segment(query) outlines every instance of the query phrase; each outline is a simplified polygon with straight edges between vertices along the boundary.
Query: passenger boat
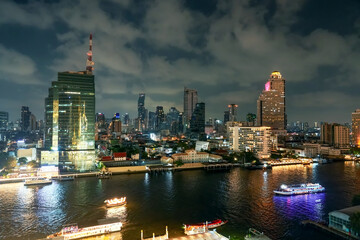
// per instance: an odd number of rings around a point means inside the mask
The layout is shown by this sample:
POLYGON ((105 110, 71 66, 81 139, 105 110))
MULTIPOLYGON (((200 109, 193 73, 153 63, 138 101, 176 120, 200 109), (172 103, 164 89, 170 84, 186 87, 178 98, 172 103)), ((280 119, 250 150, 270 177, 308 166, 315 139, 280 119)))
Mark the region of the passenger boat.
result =
POLYGON ((24 186, 38 185, 51 184, 53 180, 41 177, 36 177, 34 178, 30 178, 25 180, 24 186))
POLYGON ((117 217, 112 219, 107 219, 99 220, 99 225, 82 228, 78 228, 78 224, 71 224, 64 226, 64 227, 60 232, 47 236, 48 239, 57 238, 61 238, 65 240, 78 239, 80 239, 93 236, 106 234, 114 232, 120 231, 122 227, 122 224, 117 217))
POLYGON ((324 192, 325 190, 325 188, 321 186, 321 185, 317 183, 314 184, 310 183, 306 183, 308 184, 288 185, 290 186, 284 185, 284 184, 280 186, 280 188, 274 191, 275 194, 282 195, 288 195, 286 196, 293 195, 304 194, 317 193, 324 192))
POLYGON ((190 235, 207 232, 209 228, 210 229, 215 228, 223 225, 227 223, 229 221, 223 221, 220 219, 216 219, 216 220, 208 222, 206 222, 195 224, 188 225, 184 224, 184 231, 186 235, 190 235))
POLYGON ((103 203, 106 203, 106 207, 110 207, 121 206, 126 204, 126 197, 121 197, 123 198, 115 198, 103 201, 105 202, 103 203))

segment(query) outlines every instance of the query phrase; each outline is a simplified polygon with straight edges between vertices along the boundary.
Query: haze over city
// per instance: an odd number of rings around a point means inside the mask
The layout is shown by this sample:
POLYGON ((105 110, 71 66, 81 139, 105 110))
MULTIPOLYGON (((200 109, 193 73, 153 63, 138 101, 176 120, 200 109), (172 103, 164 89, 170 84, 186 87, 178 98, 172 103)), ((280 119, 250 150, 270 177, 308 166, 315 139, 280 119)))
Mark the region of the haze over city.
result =
POLYGON ((160 104, 166 111, 173 106, 182 111, 184 86, 198 90, 199 101, 206 102, 206 116, 221 119, 229 103, 238 104, 238 117, 243 121, 247 112, 256 112, 256 101, 272 71, 279 70, 286 80, 286 100, 288 121, 306 121, 351 122, 351 115, 360 100, 359 65, 360 54, 359 45, 359 17, 360 1, 350 1, 298 1, 205 1, 134 1, 109 0, 105 1, 0 1, 0 79, 1 83, 0 96, 3 110, 9 112, 9 117, 14 121, 20 117, 19 112, 22 105, 27 105, 40 120, 44 113, 44 100, 51 82, 57 79, 57 72, 72 70, 77 71, 84 70, 89 33, 93 33, 93 59, 95 63, 96 111, 103 112, 110 117, 116 112, 126 113, 136 117, 138 93, 146 93, 146 108, 153 111, 160 104))

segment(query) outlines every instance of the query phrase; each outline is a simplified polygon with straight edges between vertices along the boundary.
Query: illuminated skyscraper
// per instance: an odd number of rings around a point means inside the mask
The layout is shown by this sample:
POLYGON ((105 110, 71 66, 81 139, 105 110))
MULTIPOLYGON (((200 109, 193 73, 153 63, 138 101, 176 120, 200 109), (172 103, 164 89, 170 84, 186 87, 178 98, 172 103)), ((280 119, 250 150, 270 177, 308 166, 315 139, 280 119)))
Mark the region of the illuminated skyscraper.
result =
POLYGON ((356 147, 360 147, 360 109, 357 109, 356 111, 352 113, 352 145, 356 147))
POLYGON ((185 124, 189 124, 188 123, 190 120, 195 109, 196 105, 198 101, 198 95, 196 90, 190 89, 189 89, 185 87, 184 90, 184 116, 185 124))
POLYGON ((155 130, 161 130, 162 126, 165 121, 165 116, 164 111, 162 106, 157 106, 156 109, 156 117, 155 126, 155 130))
POLYGON ((138 113, 139 125, 140 129, 138 130, 144 130, 145 127, 146 129, 147 121, 147 112, 145 108, 145 93, 141 93, 139 94, 138 103, 138 113))
POLYGON ((29 129, 30 127, 30 122, 31 112, 29 111, 29 107, 25 106, 22 106, 21 111, 21 120, 20 124, 21 128, 22 129, 20 130, 25 132, 31 130, 29 129))
POLYGON ((88 71, 80 72, 64 72, 58 73, 58 80, 52 82, 52 86, 49 90, 49 95, 45 100, 46 109, 45 110, 45 148, 53 151, 49 154, 54 158, 50 160, 42 157, 42 165, 58 165, 60 171, 83 171, 90 170, 94 167, 95 155, 95 92, 94 75, 88 71), (56 152, 58 152, 58 159, 56 159, 56 152))
POLYGON ((282 130, 286 129, 287 120, 285 104, 285 80, 282 76, 278 71, 272 72, 268 81, 265 85, 265 88, 260 95, 257 101, 257 124, 260 126, 267 126, 277 130, 282 130))

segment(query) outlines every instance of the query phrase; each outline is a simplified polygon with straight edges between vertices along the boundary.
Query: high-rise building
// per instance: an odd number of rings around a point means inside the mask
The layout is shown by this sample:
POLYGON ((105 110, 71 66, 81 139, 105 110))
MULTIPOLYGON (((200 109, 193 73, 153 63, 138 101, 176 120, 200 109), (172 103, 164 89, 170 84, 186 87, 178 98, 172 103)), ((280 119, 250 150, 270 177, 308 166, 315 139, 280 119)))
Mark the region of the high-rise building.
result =
POLYGON ((31 114, 30 117, 30 122, 29 129, 30 131, 34 131, 37 130, 37 126, 36 117, 34 114, 31 114))
POLYGON ((157 131, 162 129, 162 126, 165 121, 165 116, 164 111, 162 106, 157 106, 156 109, 156 115, 155 130, 157 130, 157 131))
POLYGON ((156 124, 156 113, 151 111, 149 111, 148 118, 148 130, 150 131, 154 131, 156 127, 155 128, 156 124))
POLYGON ((9 116, 8 112, 0 111, 0 129, 7 129, 8 122, 9 120, 9 116))
POLYGON ((128 113, 125 113, 124 117, 123 115, 123 124, 125 125, 129 125, 130 121, 130 118, 128 113))
POLYGON ((333 124, 327 123, 326 122, 321 124, 320 141, 321 143, 326 144, 332 145, 333 143, 333 124))
POLYGON ((47 153, 54 158, 49 162, 47 158, 42 156, 42 165, 53 164, 58 165, 60 171, 84 171, 93 169, 95 158, 95 92, 94 75, 88 71, 83 71, 79 72, 59 72, 57 81, 52 82, 52 85, 49 89, 49 95, 45 100, 46 109, 45 110, 45 148, 53 151, 53 153, 47 153), (59 153, 57 160, 54 156, 54 151, 59 153))
POLYGON ((115 113, 109 126, 109 131, 117 136, 121 135, 122 128, 122 124, 121 120, 120 115, 119 113, 115 113))
POLYGON ((198 102, 198 97, 197 90, 191 89, 189 89, 185 87, 184 90, 184 117, 185 123, 187 126, 185 127, 188 127, 188 124, 191 119, 193 113, 198 102))
POLYGON ((179 120, 179 116, 180 112, 174 107, 171 107, 169 110, 169 111, 166 118, 167 124, 169 129, 172 134, 176 134, 180 131, 178 121, 179 120))
POLYGON ((21 131, 23 131, 25 132, 30 130, 30 121, 31 113, 28 106, 22 106, 21 111, 21 118, 20 125, 21 131))
POLYGON ((237 121, 237 111, 238 105, 234 104, 230 104, 228 105, 229 111, 229 121, 237 121))
POLYGON ((321 124, 320 141, 320 142, 324 144, 328 144, 337 148, 345 148, 349 147, 350 143, 350 132, 348 127, 341 125, 337 123, 326 123, 326 122, 321 124))
POLYGON ((206 140, 205 127, 205 103, 201 102, 202 103, 197 103, 190 122, 190 126, 191 136, 192 138, 196 138, 199 140, 204 141, 206 140))
POLYGON ((146 128, 147 114, 147 112, 145 108, 145 93, 141 93, 139 94, 138 103, 138 112, 139 126, 139 130, 144 130, 142 129, 146 128))
POLYGON ((254 126, 255 126, 256 118, 256 114, 250 113, 249 112, 246 116, 246 119, 249 124, 249 125, 254 126))
POLYGON ((356 111, 352 113, 352 145, 356 147, 360 147, 360 109, 357 109, 356 111))
POLYGON ((268 81, 265 85, 265 88, 260 95, 257 101, 257 126, 267 126, 277 130, 282 130, 286 129, 287 121, 286 111, 285 104, 285 80, 282 76, 278 71, 272 72, 268 81))
POLYGON ((96 125, 98 129, 104 128, 106 125, 106 119, 104 113, 96 113, 96 125))
POLYGON ((229 120, 230 122, 230 112, 228 111, 224 111, 224 124, 226 124, 229 120))
POLYGON ((236 126, 234 127, 230 127, 230 136, 232 149, 235 151, 251 151, 255 153, 259 158, 266 158, 270 157, 271 149, 271 127, 248 127, 236 126))

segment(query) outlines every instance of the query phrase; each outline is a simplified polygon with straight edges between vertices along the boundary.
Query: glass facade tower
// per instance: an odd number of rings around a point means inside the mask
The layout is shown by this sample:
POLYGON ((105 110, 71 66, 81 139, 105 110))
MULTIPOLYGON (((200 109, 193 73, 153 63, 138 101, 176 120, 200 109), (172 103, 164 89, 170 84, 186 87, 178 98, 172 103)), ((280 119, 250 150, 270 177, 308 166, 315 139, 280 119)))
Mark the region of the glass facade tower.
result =
POLYGON ((49 95, 45 100, 45 148, 53 152, 50 159, 42 158, 42 165, 58 165, 60 171, 86 171, 94 168, 95 154, 95 92, 94 75, 88 71, 80 72, 64 72, 58 73, 58 80, 53 82, 49 91, 49 95))

